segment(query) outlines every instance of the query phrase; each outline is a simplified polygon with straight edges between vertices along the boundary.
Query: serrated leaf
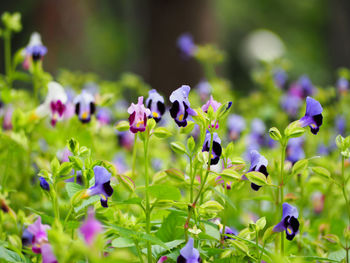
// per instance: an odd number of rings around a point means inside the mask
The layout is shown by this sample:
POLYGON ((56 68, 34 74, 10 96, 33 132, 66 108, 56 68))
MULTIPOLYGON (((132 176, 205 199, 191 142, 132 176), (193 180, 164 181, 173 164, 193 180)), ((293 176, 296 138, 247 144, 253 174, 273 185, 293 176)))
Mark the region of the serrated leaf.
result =
POLYGON ((177 180, 178 181, 183 182, 185 179, 184 173, 183 172, 179 170, 174 168, 170 168, 170 169, 165 170, 166 174, 173 179, 177 180))
POLYGON ((124 186, 131 192, 135 191, 135 184, 133 180, 129 177, 125 175, 119 174, 116 176, 121 180, 119 180, 122 184, 124 186))
POLYGON ((221 204, 214 200, 210 200, 204 203, 199 207, 202 209, 207 210, 211 212, 219 212, 223 210, 224 208, 221 204))

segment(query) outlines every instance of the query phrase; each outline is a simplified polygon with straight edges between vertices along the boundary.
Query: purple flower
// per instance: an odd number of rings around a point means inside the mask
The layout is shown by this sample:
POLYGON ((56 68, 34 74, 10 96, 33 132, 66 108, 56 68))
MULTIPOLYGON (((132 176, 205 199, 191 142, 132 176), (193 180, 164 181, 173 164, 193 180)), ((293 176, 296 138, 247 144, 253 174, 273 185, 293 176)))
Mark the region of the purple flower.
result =
POLYGON ((121 174, 125 173, 128 169, 128 166, 126 162, 125 157, 123 154, 119 153, 120 154, 115 155, 113 159, 113 163, 116 168, 118 173, 121 174))
POLYGON ((165 262, 168 258, 167 256, 163 256, 161 257, 160 257, 158 261, 157 262, 157 263, 161 263, 165 262))
POLYGON ((314 94, 315 90, 315 89, 311 81, 307 75, 304 75, 299 78, 298 83, 300 86, 303 93, 303 97, 305 98, 306 97, 314 94))
MULTIPOLYGON (((213 137, 212 154, 211 156, 210 165, 213 165, 218 164, 222 151, 221 143, 221 139, 218 137, 217 133, 213 133, 213 137)), ((206 135, 202 150, 202 152, 209 152, 210 150, 211 135, 208 131, 206 134, 206 135)))
POLYGON ((240 136, 242 131, 246 128, 246 124, 244 118, 241 116, 234 114, 233 114, 229 116, 227 122, 229 134, 229 138, 234 141, 236 141, 240 136))
MULTIPOLYGON (((248 172, 255 171, 257 171, 264 174, 266 177, 267 179, 268 175, 268 174, 267 170, 268 160, 257 151, 256 150, 252 150, 251 152, 250 150, 250 160, 251 164, 249 169, 248 172)), ((258 191, 261 187, 253 183, 251 183, 251 187, 254 191, 258 191)), ((244 174, 242 177, 243 180, 247 180, 247 178, 244 174)))
POLYGON ((111 111, 107 108, 100 108, 97 113, 96 116, 96 117, 98 121, 101 125, 108 125, 111 121, 111 115, 112 115, 111 111))
POLYGON ((121 146, 128 150, 131 150, 133 146, 134 142, 134 133, 130 132, 130 130, 129 130, 122 132, 118 132, 118 141, 121 146))
POLYGON ((294 236, 298 233, 299 229, 298 212, 296 207, 292 206, 287 203, 282 204, 283 210, 282 219, 273 229, 274 232, 280 232, 284 231, 286 232, 286 236, 288 240, 293 240, 294 236))
POLYGON ((209 100, 202 106, 202 110, 207 113, 210 106, 212 107, 214 112, 218 111, 217 110, 221 105, 222 104, 214 100, 212 95, 211 95, 209 100))
POLYGON ((130 127, 130 131, 134 133, 141 132, 145 131, 146 129, 147 122, 147 118, 151 113, 151 111, 144 106, 143 103, 143 96, 142 96, 138 98, 138 103, 136 104, 132 103, 130 107, 128 109, 128 113, 130 114, 129 119, 130 127))
POLYGON ((322 113, 323 109, 320 103, 316 100, 310 97, 306 97, 306 111, 305 116, 300 119, 299 122, 302 128, 303 127, 309 126, 310 128, 312 133, 316 135, 318 132, 321 125, 322 125, 323 119, 322 113))
POLYGON ((89 188, 86 192, 82 197, 83 198, 84 198, 95 195, 100 195, 101 199, 100 200, 102 206, 104 207, 108 207, 108 197, 110 197, 113 193, 113 189, 110 184, 111 173, 105 168, 101 166, 95 166, 93 169, 95 177, 95 185, 89 188))
POLYGON ((328 155, 330 150, 329 147, 328 148, 325 144, 321 143, 320 143, 317 148, 317 153, 321 155, 328 155))
POLYGON ((349 82, 346 78, 340 77, 342 78, 339 78, 336 85, 338 89, 338 90, 340 93, 344 93, 347 92, 348 88, 349 90, 349 82))
POLYGON ((204 81, 199 82, 197 86, 196 87, 198 93, 200 97, 203 102, 208 100, 210 95, 212 91, 212 87, 208 81, 202 80, 204 81))
POLYGON ((50 244, 48 243, 44 243, 41 248, 42 259, 42 263, 58 263, 58 262, 52 250, 52 248, 50 244))
POLYGON ((23 233, 22 234, 22 239, 21 237, 22 245, 24 246, 28 246, 32 245, 33 240, 34 236, 31 232, 28 231, 28 229, 24 229, 23 233))
POLYGON ((190 238, 185 246, 180 250, 180 254, 177 259, 177 263, 193 263, 200 262, 203 260, 201 260, 199 251, 195 248, 194 247, 194 242, 193 238, 190 238))
POLYGON ((41 224, 41 217, 38 217, 36 221, 32 224, 28 226, 28 231, 33 235, 32 244, 32 248, 33 252, 38 254, 42 252, 42 244, 47 243, 48 243, 47 230, 50 229, 50 226, 41 224))
POLYGON ((302 103, 302 99, 298 96, 296 96, 292 94, 286 94, 288 95, 284 95, 281 99, 281 105, 282 109, 286 111, 289 116, 294 117, 298 114, 300 108, 302 103))
POLYGON ((197 114, 194 110, 190 108, 190 104, 188 98, 189 93, 190 91, 190 87, 186 85, 182 85, 182 86, 171 93, 170 97, 170 101, 173 103, 170 112, 171 117, 173 118, 179 127, 185 127, 187 124, 187 119, 189 115, 192 116, 198 115, 197 114))
POLYGON ((285 84, 287 80, 287 76, 286 72, 282 69, 278 68, 280 69, 275 69, 273 73, 273 78, 275 83, 277 87, 282 88, 285 84))
POLYGON ((151 112, 149 116, 147 116, 152 118, 157 122, 159 122, 160 121, 162 116, 165 112, 165 108, 164 99, 155 89, 153 89, 149 91, 149 96, 146 101, 146 105, 148 109, 150 109, 151 112))
POLYGON ((12 122, 13 108, 10 104, 8 107, 7 106, 4 113, 3 122, 3 129, 6 130, 12 130, 13 127, 12 122))
POLYGON ((346 119, 342 116, 337 116, 335 121, 336 131, 339 134, 344 136, 345 135, 346 119))
POLYGON ((295 138, 291 138, 288 143, 286 153, 287 151, 287 160, 289 160, 293 164, 295 163, 301 159, 305 158, 305 154, 303 149, 304 139, 303 137, 297 137, 295 138))
POLYGON ((41 60, 42 57, 47 53, 47 49, 42 43, 40 34, 36 32, 33 32, 30 38, 29 44, 26 46, 25 51, 26 57, 31 57, 33 61, 36 61, 41 60))
POLYGON ((81 94, 80 94, 74 99, 75 109, 75 113, 78 117, 79 119, 82 123, 86 123, 90 122, 91 118, 91 117, 95 112, 96 108, 95 103, 95 98, 89 93, 85 90, 83 90, 81 94))
POLYGON ((197 48, 195 44, 194 43, 192 35, 188 33, 183 33, 185 34, 180 35, 178 39, 177 40, 177 46, 180 50, 185 58, 187 58, 193 56, 197 48))
POLYGON ((43 190, 50 191, 50 186, 49 184, 44 177, 40 176, 39 181, 40 179, 40 186, 43 190))
POLYGON ((95 219, 95 215, 94 211, 92 207, 90 207, 88 211, 88 215, 86 219, 80 228, 80 231, 84 237, 85 241, 90 247, 93 243, 97 235, 103 230, 102 227, 101 223, 97 220, 95 219))

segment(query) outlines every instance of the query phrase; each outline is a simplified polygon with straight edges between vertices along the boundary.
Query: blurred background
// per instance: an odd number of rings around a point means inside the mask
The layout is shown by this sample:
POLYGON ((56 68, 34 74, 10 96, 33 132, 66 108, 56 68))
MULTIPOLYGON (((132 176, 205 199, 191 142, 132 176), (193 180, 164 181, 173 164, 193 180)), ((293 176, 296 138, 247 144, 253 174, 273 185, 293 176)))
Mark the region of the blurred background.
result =
MULTIPOLYGON (((131 0, 17 0, 0 2, 0 11, 20 12, 22 16, 23 31, 13 37, 14 51, 28 44, 31 32, 36 31, 41 33, 43 42, 49 49, 44 61, 45 70, 55 75, 62 69, 85 72, 95 72, 105 79, 117 80, 122 72, 133 72, 141 75, 151 86, 168 94, 172 90, 183 84, 195 85, 204 77, 200 66, 195 60, 182 58, 176 46, 178 36, 186 32, 192 34, 197 44, 213 43, 226 53, 225 63, 219 69, 221 75, 232 81, 234 89, 248 90, 254 88, 251 76, 251 70, 254 66, 246 55, 245 49, 255 41, 258 49, 271 48, 280 50, 290 64, 289 75, 295 78, 304 73, 308 74, 313 82, 318 85, 326 85, 333 84, 336 78, 335 70, 340 67, 350 67, 350 0, 298 0, 294 1, 264 0, 131 0), (279 44, 275 48, 274 43, 264 37, 252 38, 252 33, 260 29, 268 30, 279 44)), ((0 56, 3 56, 2 45, 0 56)))

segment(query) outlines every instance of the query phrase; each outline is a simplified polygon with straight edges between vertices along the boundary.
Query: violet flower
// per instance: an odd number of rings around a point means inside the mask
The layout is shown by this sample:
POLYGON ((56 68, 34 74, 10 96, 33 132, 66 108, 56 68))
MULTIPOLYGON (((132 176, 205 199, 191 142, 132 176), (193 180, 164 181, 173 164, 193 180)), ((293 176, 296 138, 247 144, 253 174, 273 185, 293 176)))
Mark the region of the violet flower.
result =
POLYGON ((119 145, 128 150, 131 150, 133 146, 134 142, 134 133, 133 133, 129 130, 121 132, 117 132, 118 140, 119 145))
POLYGON ((330 151, 330 147, 327 147, 324 143, 320 143, 317 148, 317 153, 320 155, 328 155, 330 151))
POLYGON ((188 58, 193 56, 197 48, 195 44, 194 43, 192 35, 188 33, 183 33, 185 34, 180 35, 178 39, 177 40, 177 46, 185 58, 188 58))
MULTIPOLYGON (((217 133, 213 133, 213 139, 212 152, 210 161, 210 165, 213 165, 218 164, 222 152, 221 141, 217 133)), ((211 135, 208 131, 206 134, 206 135, 202 150, 202 152, 209 152, 210 150, 211 135)))
POLYGON ((344 93, 348 91, 349 87, 349 82, 346 78, 340 77, 342 78, 339 78, 336 85, 338 90, 340 93, 344 93))
POLYGON ((307 75, 304 75, 299 78, 298 83, 300 86, 303 93, 303 94, 304 99, 306 97, 314 94, 315 93, 315 89, 310 79, 307 75))
POLYGON ((203 102, 208 100, 210 95, 212 92, 212 87, 208 81, 203 80, 197 84, 196 89, 200 97, 201 101, 203 101, 203 102))
POLYGON ((100 108, 97 113, 96 116, 96 117, 98 121, 101 125, 109 125, 107 124, 111 123, 112 115, 111 111, 107 108, 100 108))
POLYGON ((275 83, 277 87, 282 88, 285 84, 287 80, 287 76, 286 72, 282 69, 278 68, 279 69, 275 69, 273 73, 273 78, 275 83))
POLYGON ((287 113, 290 117, 294 117, 297 115, 302 104, 302 99, 298 96, 288 93, 281 98, 281 106, 283 110, 287 112, 287 113))
POLYGON ((302 128, 303 127, 309 126, 311 130, 312 133, 316 135, 318 132, 321 125, 322 125, 323 119, 322 113, 323 109, 320 103, 316 100, 310 97, 306 97, 306 109, 305 116, 300 119, 299 122, 302 128))
POLYGON ((32 250, 33 252, 38 254, 42 252, 41 247, 42 249, 42 244, 47 243, 48 243, 47 230, 51 228, 50 227, 49 225, 43 225, 41 222, 41 217, 39 216, 36 221, 32 224, 28 226, 28 231, 33 235, 32 244, 32 250))
POLYGON ((266 127, 264 123, 261 119, 257 118, 256 118, 252 120, 251 125, 251 132, 247 138, 248 146, 248 151, 255 150, 259 150, 262 145, 263 147, 266 143, 266 140, 265 135, 266 127))
MULTIPOLYGON (((215 113, 219 108, 221 105, 222 104, 214 100, 212 95, 211 95, 208 101, 202 106, 202 110, 206 113, 208 112, 209 107, 213 107, 212 108, 215 113)), ((217 129, 219 128, 219 124, 217 120, 215 123, 215 119, 211 124, 211 127, 217 129)), ((231 106, 232 105, 228 106, 231 107, 231 106)))
POLYGON ((138 98, 138 103, 136 104, 132 103, 130 107, 128 109, 128 113, 130 114, 129 119, 130 127, 130 131, 134 133, 141 132, 145 131, 146 129, 147 122, 147 118, 151 113, 151 111, 144 106, 143 103, 143 96, 142 96, 138 98))
POLYGON ((104 207, 108 207, 108 197, 112 196, 113 192, 113 189, 110 184, 111 174, 107 169, 101 166, 95 166, 93 169, 95 177, 95 184, 87 190, 86 191, 82 197, 83 198, 84 198, 95 195, 100 195, 101 199, 100 200, 102 206, 104 207))
POLYGON ((13 127, 12 122, 13 109, 12 105, 10 105, 6 107, 4 114, 3 121, 3 125, 2 125, 4 130, 12 130, 13 127))
POLYGON ((94 211, 92 207, 90 207, 88 211, 88 215, 86 219, 82 225, 81 224, 80 231, 82 235, 83 235, 86 242, 90 247, 93 243, 97 235, 102 232, 103 229, 101 223, 97 220, 95 219, 95 215, 94 211))
POLYGON ((95 97, 85 90, 83 90, 81 94, 80 94, 74 99, 75 109, 75 113, 78 117, 79 119, 82 123, 86 123, 90 122, 91 118, 91 117, 95 112, 96 108, 95 103, 95 97))
POLYGON ((246 124, 244 119, 242 116, 234 114, 233 114, 228 117, 227 123, 229 134, 229 138, 234 141, 238 140, 242 132, 246 127, 246 124))
POLYGON ((162 116, 165 112, 165 108, 164 99, 155 89, 153 89, 149 91, 149 96, 146 101, 146 105, 148 109, 150 109, 151 112, 149 116, 147 116, 152 118, 157 122, 159 122, 161 120, 162 116))
MULTIPOLYGON (((267 178, 269 174, 268 174, 267 170, 268 160, 257 151, 256 150, 252 150, 251 152, 250 150, 250 158, 251 164, 249 169, 248 172, 255 171, 257 171, 264 174, 266 177, 267 178)), ((257 191, 262 187, 251 182, 251 188, 255 191, 257 191)), ((247 180, 247 178, 244 174, 242 177, 243 180, 247 180)))
POLYGON ((43 190, 50 191, 50 186, 49 184, 44 177, 40 176, 39 181, 40 179, 40 186, 43 190))
POLYGON ((343 136, 345 135, 346 123, 346 119, 342 116, 337 116, 335 121, 336 133, 341 135, 343 136))
POLYGON ((23 247, 24 246, 28 246, 32 245, 33 240, 34 236, 31 232, 29 232, 27 228, 25 230, 24 228, 21 239, 23 247))
POLYGON ((179 127, 185 127, 187 124, 187 120, 188 116, 194 116, 198 114, 190 107, 189 99, 188 101, 188 96, 190 91, 190 87, 186 85, 182 85, 182 86, 171 93, 170 97, 170 101, 173 103, 170 112, 171 117, 173 118, 179 127))
POLYGON ((180 254, 177 259, 177 263, 191 263, 202 262, 199 251, 195 248, 194 247, 194 242, 193 238, 189 238, 189 239, 186 245, 180 250, 180 254))
POLYGON ((42 43, 41 37, 39 33, 35 32, 31 34, 30 40, 28 44, 25 49, 25 61, 24 59, 23 65, 24 69, 28 70, 30 66, 30 60, 34 61, 38 61, 42 59, 43 56, 47 53, 47 49, 42 43))
POLYGON ((48 83, 48 93, 44 103, 39 106, 32 115, 31 118, 33 120, 44 117, 48 115, 51 117, 51 125, 54 126, 58 120, 62 119, 64 113, 66 109, 67 96, 63 88, 59 83, 52 81, 48 83))
POLYGON ((42 259, 42 263, 58 263, 58 262, 52 250, 52 248, 50 244, 48 243, 44 243, 43 245, 42 243, 41 249, 42 259))
POLYGON ((283 203, 282 207, 283 207, 282 219, 273 229, 274 232, 280 232, 285 231, 286 233, 286 238, 291 241, 298 232, 299 231, 299 227, 298 214, 297 208, 288 204, 289 203, 283 203))
POLYGON ((287 160, 289 160, 293 164, 302 159, 305 158, 305 153, 303 147, 304 142, 304 138, 302 137, 295 137, 297 138, 293 138, 289 139, 286 151, 287 155, 287 160))

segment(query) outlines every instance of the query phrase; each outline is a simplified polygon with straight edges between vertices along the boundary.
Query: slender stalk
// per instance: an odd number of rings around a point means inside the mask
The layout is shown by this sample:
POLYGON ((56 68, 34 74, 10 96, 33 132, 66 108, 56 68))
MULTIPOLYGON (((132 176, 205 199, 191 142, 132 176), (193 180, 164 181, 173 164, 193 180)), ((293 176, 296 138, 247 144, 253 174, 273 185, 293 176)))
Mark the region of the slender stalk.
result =
MULTIPOLYGON (((223 222, 222 235, 222 241, 224 241, 225 235, 225 230, 227 223, 227 218, 224 214, 223 218, 223 222)), ((227 186, 225 180, 224 182, 224 191, 227 198, 229 198, 228 193, 228 191, 227 186)), ((226 199, 224 205, 224 210, 222 211, 227 211, 227 203, 226 199)))
POLYGON ((33 62, 33 83, 34 97, 37 101, 38 102, 40 101, 39 96, 40 83, 39 82, 39 62, 37 61, 35 62, 33 62))
POLYGON ((137 145, 136 147, 137 141, 137 133, 135 133, 134 136, 133 152, 132 157, 132 175, 134 179, 135 177, 135 173, 136 161, 137 145))
POLYGON ((192 156, 190 156, 190 174, 189 172, 190 180, 191 180, 190 183, 190 203, 194 202, 193 201, 193 188, 194 178, 195 174, 192 173, 192 167, 193 169, 192 165, 193 166, 192 156))
POLYGON ((10 82, 11 76, 10 77, 11 73, 11 32, 10 30, 6 30, 4 33, 4 44, 5 62, 5 70, 7 78, 8 78, 9 86, 11 89, 11 80, 10 82))
POLYGON ((137 241, 135 239, 135 245, 139 258, 141 263, 145 262, 144 261, 143 259, 141 250, 139 245, 137 241))
MULTIPOLYGON (((346 181, 344 171, 345 171, 344 166, 345 158, 346 157, 342 156, 341 171, 343 181, 342 188, 343 195, 346 203, 348 218, 348 228, 350 225, 350 206, 348 198, 346 192, 346 181)), ((348 240, 346 237, 346 262, 349 263, 349 251, 348 240)))
MULTIPOLYGON (((282 205, 284 199, 284 195, 283 188, 284 186, 284 180, 283 182, 284 176, 284 165, 286 149, 287 142, 282 142, 281 145, 281 161, 280 180, 280 201, 282 205)), ((281 255, 284 255, 284 232, 282 231, 280 235, 281 241, 280 239, 281 244, 280 251, 281 255)))
MULTIPOLYGON (((146 233, 149 234, 150 234, 151 227, 150 220, 151 212, 149 194, 148 190, 149 186, 149 182, 148 167, 148 147, 149 139, 148 134, 146 138, 144 141, 144 152, 145 172, 145 193, 146 205, 145 209, 146 219, 146 233)), ((152 261, 152 257, 151 244, 148 240, 147 242, 147 250, 148 262, 151 263, 152 261)))
MULTIPOLYGON (((256 229, 255 233, 256 231, 256 247, 258 258, 259 256, 259 245, 258 236, 258 232, 256 229)), ((257 262, 260 263, 258 262, 262 262, 258 260, 257 262)))
POLYGON ((70 208, 64 222, 64 227, 65 227, 68 221, 73 210, 73 206, 74 205, 70 204, 70 208))

